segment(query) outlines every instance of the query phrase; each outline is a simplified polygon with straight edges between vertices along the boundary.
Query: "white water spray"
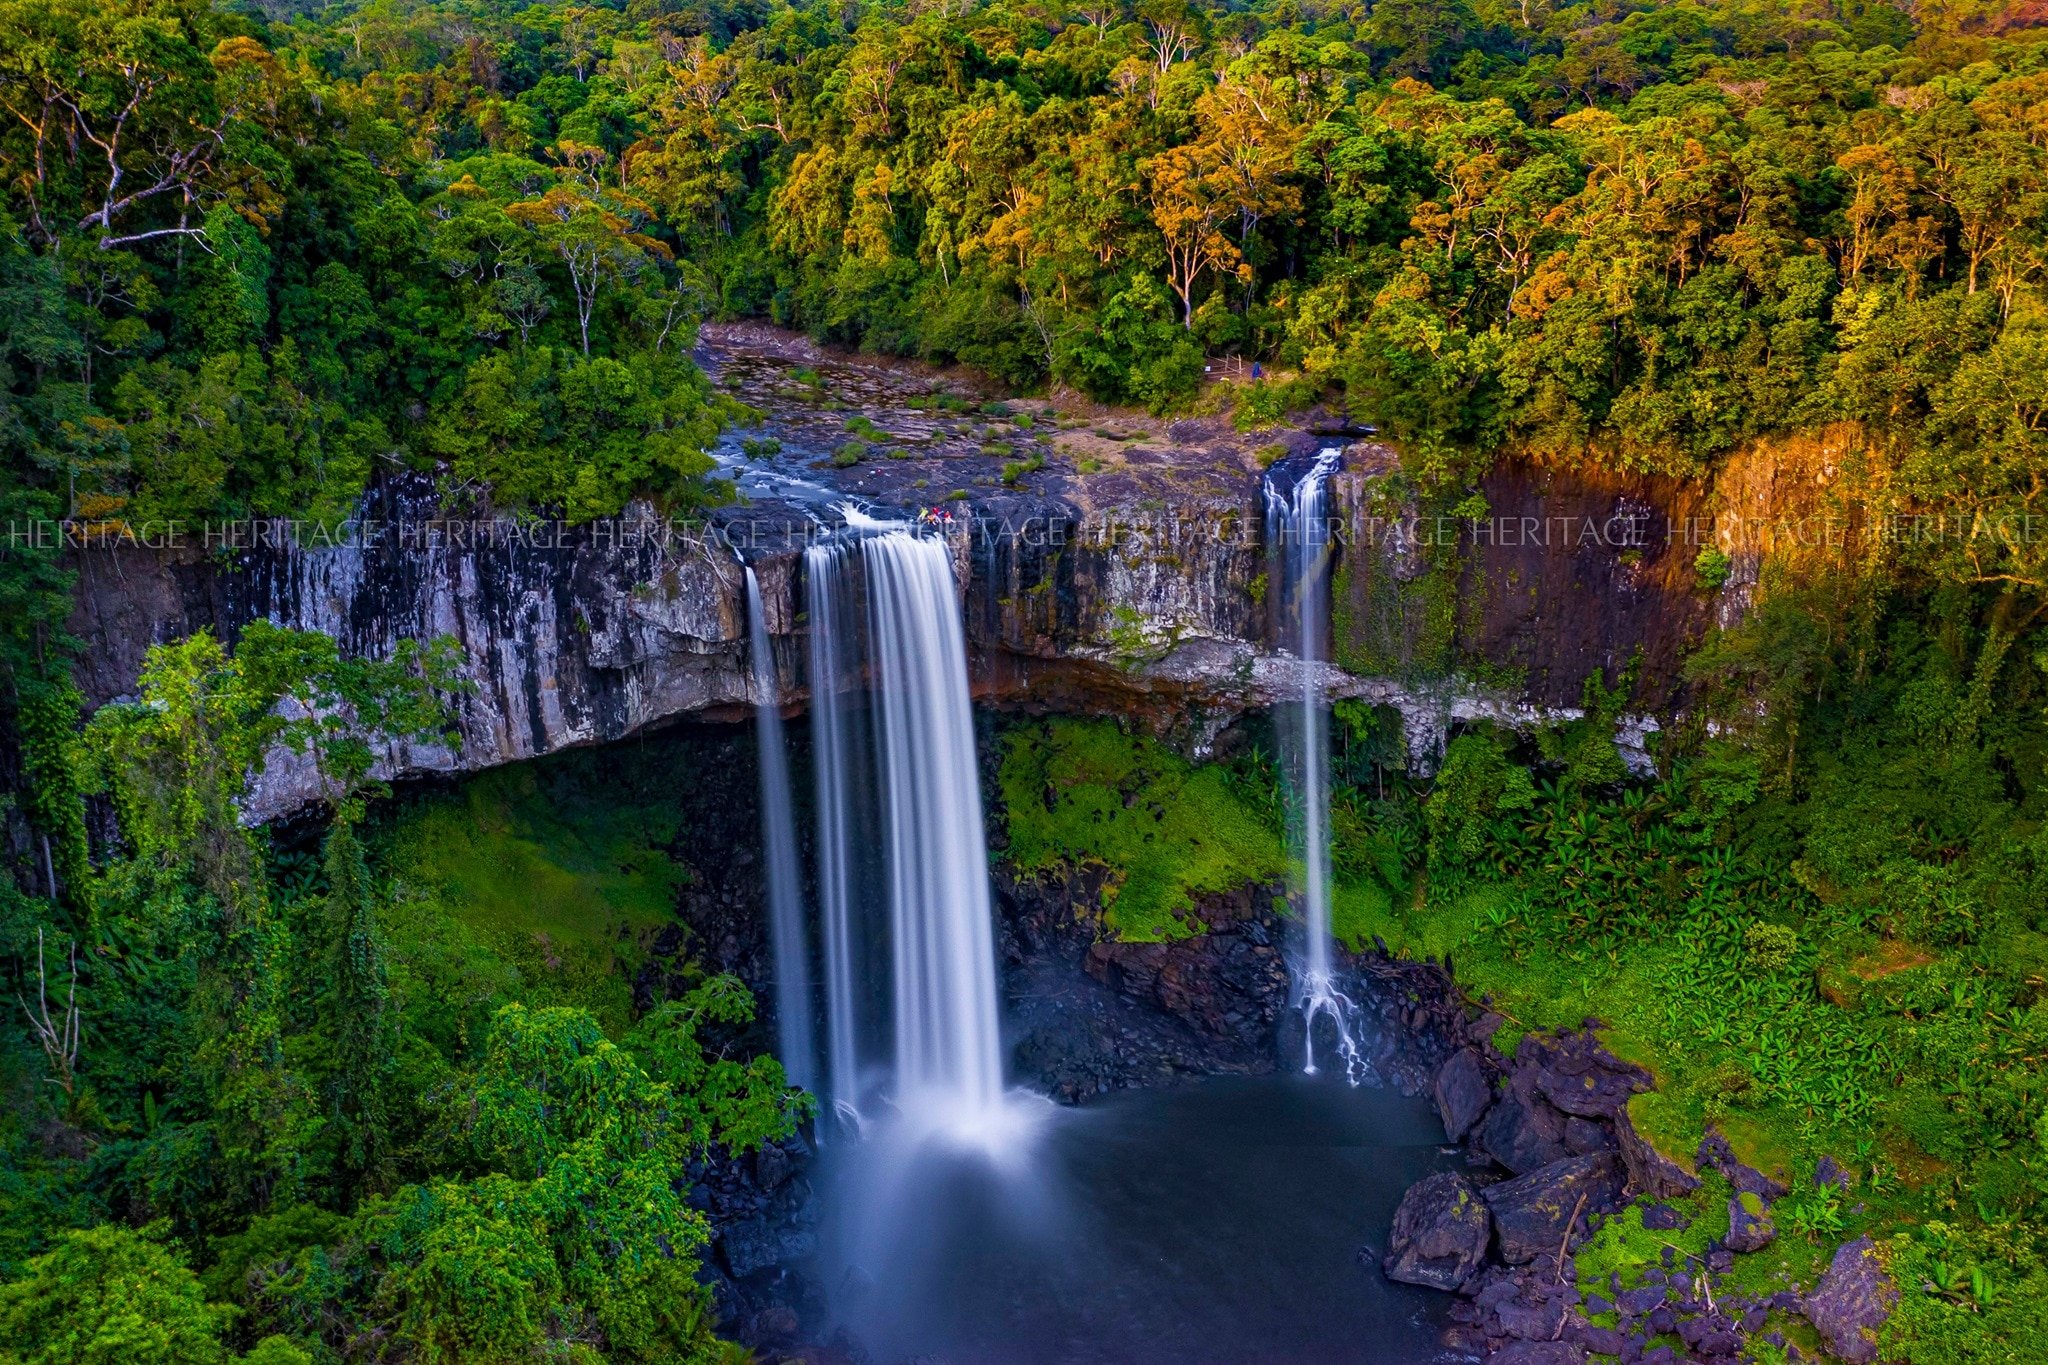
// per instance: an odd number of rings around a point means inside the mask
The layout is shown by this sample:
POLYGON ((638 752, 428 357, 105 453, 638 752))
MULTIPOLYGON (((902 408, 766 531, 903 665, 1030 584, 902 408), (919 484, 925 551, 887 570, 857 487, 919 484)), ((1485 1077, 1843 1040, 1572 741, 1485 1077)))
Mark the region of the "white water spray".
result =
POLYGON ((775 974, 779 1050, 791 1083, 813 1089, 816 1076, 812 995, 786 748, 780 711, 780 687, 757 577, 752 567, 744 568, 750 631, 750 653, 757 700, 756 729, 772 950, 775 974))
POLYGON ((1329 520, 1326 497, 1328 476, 1338 467, 1339 451, 1327 447, 1289 491, 1272 475, 1265 484, 1267 541, 1280 591, 1279 599, 1290 644, 1300 663, 1301 697, 1293 725, 1281 727, 1292 791, 1289 820, 1304 920, 1304 949, 1296 983, 1305 1031, 1305 1072, 1316 1074, 1315 1034, 1318 1018, 1327 1018, 1334 1029, 1337 1050, 1353 1085, 1363 1079, 1366 1064, 1351 1033, 1352 1002, 1336 987, 1330 896, 1328 716, 1318 667, 1327 659, 1329 520))

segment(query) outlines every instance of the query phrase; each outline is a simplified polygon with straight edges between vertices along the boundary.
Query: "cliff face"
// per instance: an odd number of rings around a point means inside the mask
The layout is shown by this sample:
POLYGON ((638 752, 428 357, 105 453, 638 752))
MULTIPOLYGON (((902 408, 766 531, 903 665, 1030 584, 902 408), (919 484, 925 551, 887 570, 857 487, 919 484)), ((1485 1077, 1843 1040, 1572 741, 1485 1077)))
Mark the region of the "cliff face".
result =
MULTIPOLYGON (((1055 436, 1042 416, 982 407, 951 377, 828 359, 783 335, 738 328, 709 339, 706 367, 768 416, 761 430, 734 434, 725 455, 745 498, 692 529, 670 524, 649 507, 582 528, 446 511, 430 479, 411 475, 380 486, 334 545, 306 527, 237 527, 240 545, 179 552, 80 550, 75 629, 89 644, 80 679, 96 703, 130 692, 147 646, 206 626, 230 638, 254 618, 332 634, 348 652, 383 655, 400 639, 451 635, 463 647, 469 690, 456 700, 459 749, 403 748, 387 756, 391 774, 474 769, 623 737, 674 717, 740 717, 756 700, 747 654, 743 560, 759 574, 786 706, 803 704, 802 548, 839 499, 935 521, 954 544, 976 693, 987 704, 1128 715, 1199 750, 1232 718, 1298 692, 1299 664, 1271 646, 1257 444, 1212 418, 1163 427, 1120 416, 1064 414, 1055 436), (828 461, 856 415, 897 447, 845 467, 828 461), (741 456, 741 439, 779 445, 772 455, 741 456)), ((1393 452, 1368 442, 1350 444, 1333 490, 1335 657, 1327 690, 1400 707, 1415 757, 1426 764, 1453 718, 1527 719, 1576 704, 1584 676, 1644 656, 1642 704, 1663 710, 1678 698, 1678 659, 1717 613, 1691 568, 1713 494, 1669 481, 1568 477, 1504 468, 1485 485, 1490 516, 1478 523, 1424 523, 1400 500, 1393 452)), ((257 784, 251 814, 266 819, 311 798, 310 773, 281 756, 257 784)), ((1744 497, 1772 497, 1767 457, 1741 465, 1744 497)), ((1720 609, 1738 611, 1756 570, 1739 556, 1720 609)), ((1281 437, 1290 454, 1344 441, 1303 429, 1281 437)))

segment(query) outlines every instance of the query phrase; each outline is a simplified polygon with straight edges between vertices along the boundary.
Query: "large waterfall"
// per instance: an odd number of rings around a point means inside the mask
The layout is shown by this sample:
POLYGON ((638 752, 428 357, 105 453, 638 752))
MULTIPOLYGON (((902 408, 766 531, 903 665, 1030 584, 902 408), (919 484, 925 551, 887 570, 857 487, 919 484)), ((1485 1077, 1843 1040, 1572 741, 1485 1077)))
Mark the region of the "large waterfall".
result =
POLYGON ((1282 470, 1276 467, 1265 483, 1266 531, 1283 632, 1297 659, 1301 680, 1299 703, 1280 719, 1290 791, 1289 830, 1303 920, 1303 941, 1295 985, 1305 1022, 1306 1071, 1315 1073, 1316 1030, 1320 1019, 1334 1027, 1335 1047, 1354 1083, 1363 1076, 1363 1059, 1351 1034, 1351 1001, 1337 989, 1333 958, 1329 824, 1329 744, 1327 707, 1322 689, 1321 666, 1328 658, 1327 625, 1330 538, 1326 483, 1338 464, 1339 451, 1328 447, 1287 489, 1282 470))
POLYGON ((961 618, 947 541, 849 511, 844 535, 806 550, 818 834, 819 903, 826 1004, 829 1100, 839 1116, 859 1124, 881 1099, 914 1129, 995 1147, 1015 1110, 1004 1095, 992 906, 961 618), (885 971, 886 1022, 875 1018, 873 982, 885 971))
POLYGON ((898 1108, 943 1116, 947 1124, 973 1124, 999 1107, 1002 1083, 989 874, 966 673, 965 644, 946 542, 892 529, 863 539, 885 802, 895 1037, 895 1097, 898 1108))
POLYGON ((772 949, 775 971, 778 1036, 781 1058, 791 1082, 810 1089, 816 1085, 812 995, 786 748, 780 710, 780 686, 757 577, 752 567, 745 568, 752 668, 757 697, 756 731, 772 949))

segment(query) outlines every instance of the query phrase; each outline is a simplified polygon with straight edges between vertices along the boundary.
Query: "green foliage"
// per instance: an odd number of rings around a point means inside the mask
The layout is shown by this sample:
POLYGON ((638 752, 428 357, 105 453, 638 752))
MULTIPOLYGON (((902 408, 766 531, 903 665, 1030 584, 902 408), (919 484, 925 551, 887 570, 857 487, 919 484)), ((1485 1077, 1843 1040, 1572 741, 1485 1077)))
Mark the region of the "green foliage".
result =
POLYGON ((1501 815, 1530 808, 1535 804, 1535 792, 1526 770, 1509 761, 1501 741, 1490 733, 1475 731, 1457 736, 1448 747, 1426 807, 1429 836, 1428 851, 1432 868, 1447 868, 1469 864, 1483 853, 1490 824, 1501 815))
POLYGON ((1195 895, 1285 878, 1287 867, 1273 808, 1253 806, 1225 771, 1215 766, 1195 768, 1151 740, 1121 733, 1111 722, 1056 721, 1013 729, 1005 738, 999 784, 1006 813, 1010 862, 1024 875, 1044 875, 1071 868, 1100 868, 1106 875, 1103 898, 1106 922, 1125 940, 1152 941, 1188 936, 1201 928, 1190 916, 1195 895))
POLYGON ((1717 546, 1707 545, 1702 548, 1693 560, 1693 568, 1696 581, 1702 590, 1710 592, 1717 590, 1726 583, 1732 571, 1732 559, 1717 546))
MULTIPOLYGON (((17 1277, 0 1291, 0 1355, 9 1360, 201 1361, 307 1365, 369 1338, 421 1361, 522 1360, 579 1337, 615 1361, 726 1360, 697 1267, 707 1228, 688 1200, 692 1169, 787 1137, 810 1107, 773 1058, 742 1050, 755 1005, 737 979, 687 970, 679 998, 635 1012, 631 973, 686 874, 663 851, 679 832, 668 760, 649 759, 643 772, 581 756, 486 777, 465 795, 418 797, 394 817, 371 812, 370 755, 389 736, 439 737, 438 691, 455 663, 443 648, 405 648, 388 664, 338 659, 328 641, 255 624, 231 653, 204 635, 152 652, 138 704, 102 711, 80 747, 115 793, 129 847, 93 885, 93 952, 81 954, 85 1049, 61 1112, 32 1095, 0 1113, 0 1245, 17 1277), (331 818, 319 852, 264 847, 235 809, 255 765, 278 745, 299 750, 322 780, 331 818), (107 1219, 111 1209, 161 1211, 207 1248, 202 1279, 158 1242, 170 1223, 137 1232, 107 1219), (43 1154, 41 1132, 98 1150, 90 1163, 43 1154), (607 792, 612 803, 562 799, 576 787, 607 792), (584 998, 613 1018, 616 1037, 576 1002, 584 998)), ((42 921, 38 907, 0 883, 0 942, 18 962, 42 921)))
POLYGON ((2038 1306, 2048 1294, 2048 1275, 2034 1246, 2005 1229, 1974 1230, 1933 1219, 1880 1245, 1880 1255, 1889 1274, 1906 1289, 1894 1314, 1881 1331, 1880 1342, 1885 1358, 1916 1365, 1955 1361, 1974 1365, 2035 1359, 2048 1347, 2048 1325, 2042 1322, 2038 1306))
POLYGON ((1192 390, 1201 373, 1202 353, 1174 321, 1172 301, 1164 288, 1148 275, 1138 274, 1107 301, 1095 329, 1074 338, 1061 358, 1061 368, 1082 389, 1101 401, 1136 401, 1158 413, 1192 390))
POLYGON ((623 1033, 632 1018, 630 977, 644 959, 644 942, 670 919, 675 895, 689 873, 669 852, 681 829, 675 807, 652 786, 635 783, 629 800, 619 782, 616 759, 604 775, 587 755, 570 755, 478 775, 456 792, 410 798, 380 823, 372 839, 389 873, 396 902, 383 913, 403 920, 407 942, 394 969, 420 994, 419 1007, 435 1014, 434 1034, 451 1042, 468 1032, 481 1033, 480 1020, 458 1008, 464 990, 499 991, 481 981, 518 980, 505 997, 588 1008, 612 1033, 623 1033), (418 976, 447 970, 472 983, 444 1001, 427 998, 449 984, 418 976))
POLYGON ((6 1359, 28 1365, 216 1365, 229 1359, 220 1338, 231 1317, 230 1309, 205 1302, 199 1281, 176 1254, 157 1240, 161 1226, 140 1231, 109 1225, 62 1234, 53 1250, 29 1263, 22 1278, 0 1287, 0 1334, 6 1359))
POLYGON ((1727 1234, 1727 1183, 1708 1173, 1700 1190, 1678 1202, 1678 1211, 1689 1219, 1686 1227, 1674 1230, 1650 1230, 1643 1226, 1643 1209, 1638 1203, 1604 1219, 1592 1236, 1573 1255, 1581 1293, 1598 1292, 1611 1298, 1613 1278, 1618 1275, 1623 1289, 1639 1287, 1647 1270, 1664 1270, 1667 1249, 1681 1268, 1695 1272, 1702 1269, 1713 1238, 1727 1234))

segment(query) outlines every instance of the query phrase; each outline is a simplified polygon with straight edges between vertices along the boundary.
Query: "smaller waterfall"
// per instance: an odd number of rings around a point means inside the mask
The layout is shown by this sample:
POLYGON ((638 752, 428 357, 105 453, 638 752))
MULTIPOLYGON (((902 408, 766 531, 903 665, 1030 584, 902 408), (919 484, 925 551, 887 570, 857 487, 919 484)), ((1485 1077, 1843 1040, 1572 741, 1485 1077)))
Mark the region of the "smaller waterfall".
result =
POLYGON ((827 1095, 834 1114, 857 1127, 861 1120, 855 917, 854 827, 855 767, 854 719, 845 695, 849 685, 858 685, 855 633, 847 620, 846 543, 828 543, 810 546, 805 552, 806 600, 811 647, 809 655, 820 913, 826 1004, 827 1095))
POLYGON ((1364 1060, 1351 1033, 1352 1002, 1336 987, 1331 916, 1331 858, 1329 842, 1329 755, 1328 716, 1320 678, 1320 665, 1327 660, 1329 524, 1326 481, 1338 464, 1339 450, 1326 447, 1289 491, 1282 488, 1277 469, 1265 484, 1267 540, 1285 628, 1301 669, 1301 698, 1291 724, 1283 726, 1283 745, 1291 789, 1290 838, 1298 864, 1305 939, 1297 984, 1305 1024, 1306 1072, 1316 1073, 1315 1032, 1319 1018, 1330 1020, 1348 1077, 1355 1085, 1364 1075, 1364 1060))
POLYGON ((745 569, 752 669, 757 696, 756 729, 772 952, 774 961, 779 1051, 790 1083, 814 1089, 816 1068, 812 996, 789 775, 780 706, 780 686, 757 577, 751 566, 745 569))

